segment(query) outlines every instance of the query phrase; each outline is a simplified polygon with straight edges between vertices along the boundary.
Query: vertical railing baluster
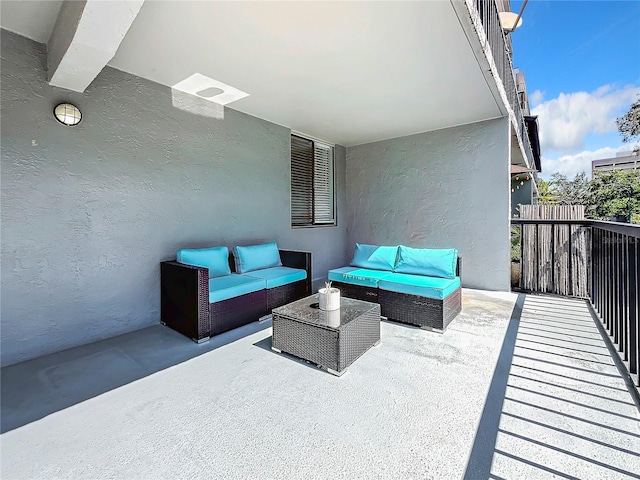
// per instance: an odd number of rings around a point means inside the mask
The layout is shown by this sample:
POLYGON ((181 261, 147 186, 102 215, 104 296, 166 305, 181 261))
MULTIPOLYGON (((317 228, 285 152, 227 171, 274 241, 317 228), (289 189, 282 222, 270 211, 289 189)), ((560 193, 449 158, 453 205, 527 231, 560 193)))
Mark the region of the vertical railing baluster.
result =
POLYGON ((620 352, 622 318, 620 309, 621 305, 620 297, 622 288, 622 270, 621 241, 620 234, 616 233, 615 236, 615 249, 616 253, 615 266, 615 276, 616 288, 614 291, 614 314, 616 326, 616 346, 620 352))
POLYGON ((596 262, 597 258, 595 254, 596 250, 596 241, 597 241, 595 228, 590 228, 590 247, 589 245, 590 253, 590 260, 589 264, 590 274, 590 285, 588 295, 594 308, 597 309, 597 296, 596 273, 597 275, 596 262))
POLYGON ((601 265, 602 285, 601 306, 601 310, 600 315, 606 329, 606 294, 608 283, 606 268, 606 238, 607 232, 603 230, 601 232, 602 247, 601 256, 601 265))
POLYGON ((618 251, 618 290, 616 293, 616 308, 618 320, 618 351, 621 352, 624 346, 624 316, 622 312, 622 301, 623 303, 622 291, 624 288, 623 278, 624 274, 624 256, 622 253, 622 234, 618 234, 616 237, 616 248, 618 251))
POLYGON ((622 317, 620 309, 621 305, 620 296, 622 288, 622 272, 621 239, 621 234, 617 233, 615 235, 615 250, 616 254, 615 265, 615 277, 616 287, 614 291, 614 307, 615 327, 616 335, 615 339, 616 347, 620 353, 622 317))
POLYGON ((609 325, 609 321, 610 317, 609 312, 609 293, 611 285, 611 281, 609 267, 609 251, 610 245, 609 240, 610 232, 604 230, 603 234, 604 238, 603 251, 604 255, 603 262, 603 275, 605 280, 605 284, 603 296, 603 319, 608 331, 609 325))
POLYGON ((616 253, 616 288, 614 297, 615 305, 614 312, 615 310, 616 330, 616 338, 615 338, 618 350, 620 353, 622 344, 622 326, 621 301, 622 279, 622 257, 621 238, 621 234, 616 233, 615 243, 616 253))
POLYGON ((604 262, 604 233, 602 229, 598 229, 599 231, 599 274, 600 278, 599 280, 600 286, 599 313, 601 318, 605 317, 604 316, 604 297, 605 285, 604 262))
POLYGON ((607 305, 607 292, 609 280, 607 273, 607 247, 608 249, 607 238, 608 232, 603 230, 602 233, 602 258, 601 262, 602 266, 603 288, 602 299, 602 308, 601 317, 606 328, 608 328, 607 305))
POLYGON ((611 275, 612 287, 610 293, 610 314, 611 332, 614 339, 614 343, 616 342, 617 330, 616 306, 617 304, 616 297, 617 281, 616 262, 617 258, 616 245, 616 234, 614 231, 611 235, 611 275))
POLYGON ((619 322, 618 328, 619 340, 619 351, 623 352, 625 344, 625 321, 624 308, 625 268, 624 242, 623 234, 618 234, 619 265, 618 263, 619 272, 618 276, 619 280, 618 304, 617 306, 619 322))
MULTIPOLYGON (((639 272, 639 261, 638 248, 640 241, 638 238, 632 238, 627 246, 628 250, 629 274, 629 368, 631 374, 638 375, 640 364, 638 352, 640 344, 639 311, 639 297, 638 292, 640 288, 640 283, 638 282, 639 272)), ((638 383, 640 386, 640 379, 638 383)))
POLYGON ((602 319, 603 313, 604 296, 603 298, 604 285, 603 256, 603 230, 598 228, 598 286, 599 284, 598 291, 598 311, 602 319))
POLYGON ((613 326, 611 320, 611 292, 613 289, 613 279, 611 278, 612 272, 611 266, 612 262, 611 258, 612 256, 612 245, 611 243, 612 233, 608 231, 607 234, 607 257, 605 263, 605 274, 607 278, 607 290, 606 295, 607 309, 605 313, 606 317, 607 326, 609 330, 609 335, 613 335, 613 326))
POLYGON ((595 228, 590 227, 590 260, 589 264, 590 272, 590 286, 589 297, 593 306, 597 311, 597 297, 598 291, 597 280, 597 258, 596 254, 597 244, 597 233, 595 228))
POLYGON ((618 343, 618 264, 618 246, 617 241, 618 234, 613 232, 611 242, 612 249, 611 278, 612 282, 611 295, 611 321, 613 341, 614 345, 618 343))
POLYGON ((628 250, 627 246, 628 240, 628 235, 621 234, 621 271, 622 269, 621 280, 620 311, 621 315, 621 325, 620 334, 621 352, 623 352, 623 358, 626 362, 628 359, 628 342, 629 336, 628 332, 629 326, 628 320, 629 316, 628 309, 628 250))

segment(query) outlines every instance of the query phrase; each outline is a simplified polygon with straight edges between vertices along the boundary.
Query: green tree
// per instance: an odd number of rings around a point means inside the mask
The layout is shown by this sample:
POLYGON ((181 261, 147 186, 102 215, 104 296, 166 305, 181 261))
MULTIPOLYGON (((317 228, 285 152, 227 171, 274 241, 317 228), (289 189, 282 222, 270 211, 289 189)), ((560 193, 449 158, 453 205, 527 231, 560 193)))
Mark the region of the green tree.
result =
POLYGON ((539 178, 537 183, 538 189, 538 203, 543 204, 549 205, 553 205, 557 204, 556 198, 552 192, 551 193, 550 182, 546 181, 543 179, 539 178))
POLYGON ((589 197, 589 182, 587 178, 586 173, 582 172, 576 175, 573 180, 570 180, 564 175, 557 172, 551 175, 550 181, 545 181, 541 179, 538 182, 538 190, 539 194, 538 199, 539 203, 554 205, 558 204, 563 205, 586 205, 589 197))
MULTIPOLYGON (((631 106, 628 112, 617 119, 616 121, 618 129, 622 137, 623 142, 630 143, 640 139, 640 98, 631 105, 631 106)), ((634 150, 636 154, 640 151, 640 147, 636 146, 634 150)))
POLYGON ((589 188, 588 211, 592 217, 600 219, 608 219, 612 216, 623 216, 634 223, 640 223, 640 173, 636 170, 612 170, 614 171, 598 172, 590 183, 589 188))

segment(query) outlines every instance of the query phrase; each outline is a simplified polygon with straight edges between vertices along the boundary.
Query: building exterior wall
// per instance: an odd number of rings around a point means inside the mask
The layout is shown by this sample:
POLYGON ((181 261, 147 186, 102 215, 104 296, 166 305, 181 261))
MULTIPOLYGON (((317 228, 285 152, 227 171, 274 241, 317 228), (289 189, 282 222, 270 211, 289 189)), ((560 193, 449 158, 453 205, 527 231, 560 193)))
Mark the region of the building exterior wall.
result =
POLYGON ((592 161, 592 176, 599 172, 603 172, 617 170, 640 170, 640 155, 635 155, 630 152, 621 152, 616 157, 592 161))
POLYGON ((52 87, 46 81, 44 46, 2 30, 1 98, 2 302, 2 366, 159 323, 160 261, 174 258, 177 248, 245 244, 276 240, 282 248, 312 251, 316 287, 328 270, 346 263, 345 148, 335 147, 338 227, 292 229, 290 225, 290 129, 226 108, 221 118, 197 114, 174 107, 170 88, 106 67, 83 95, 52 87), (80 125, 70 128, 58 124, 51 113, 59 101, 72 101, 85 115, 80 125))
POLYGON ((529 205, 533 203, 533 186, 531 180, 526 180, 527 174, 519 175, 519 180, 515 180, 515 177, 511 176, 511 216, 518 216, 518 205, 522 204, 525 205, 529 205))
POLYGON ((505 117, 493 120, 347 148, 348 255, 352 254, 354 243, 365 243, 437 248, 456 247, 463 258, 463 286, 493 290, 508 290, 510 286, 510 219, 509 184, 506 180, 509 174, 509 120, 505 117))

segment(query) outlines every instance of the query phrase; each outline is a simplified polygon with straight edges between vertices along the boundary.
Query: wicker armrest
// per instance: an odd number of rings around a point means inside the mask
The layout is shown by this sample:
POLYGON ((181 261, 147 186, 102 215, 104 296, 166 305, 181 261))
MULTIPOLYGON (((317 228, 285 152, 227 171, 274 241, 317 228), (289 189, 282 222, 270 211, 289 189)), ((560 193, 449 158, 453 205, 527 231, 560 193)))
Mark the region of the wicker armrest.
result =
POLYGON ((198 340, 209 335, 209 272, 207 268, 187 265, 174 261, 165 261, 160 264, 161 270, 161 322, 192 338, 198 340))
POLYGON ((311 252, 296 251, 288 250, 279 250, 281 259, 283 266, 294 268, 304 269, 307 273, 306 284, 307 295, 311 294, 312 271, 311 266, 312 261, 311 256, 311 252))
POLYGON ((462 283, 462 257, 460 256, 458 256, 457 261, 456 270, 456 274, 460 279, 462 283))

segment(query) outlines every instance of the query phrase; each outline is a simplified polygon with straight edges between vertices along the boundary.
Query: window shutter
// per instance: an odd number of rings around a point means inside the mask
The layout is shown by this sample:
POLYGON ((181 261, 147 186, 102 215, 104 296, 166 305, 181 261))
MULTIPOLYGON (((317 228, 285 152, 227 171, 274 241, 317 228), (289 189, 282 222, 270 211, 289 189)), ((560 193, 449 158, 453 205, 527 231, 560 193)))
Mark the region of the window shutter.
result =
POLYGON ((313 224, 313 196, 314 174, 313 169, 314 165, 313 144, 311 140, 306 139, 292 135, 291 138, 291 220, 293 226, 308 225, 313 224))
POLYGON ((334 176, 333 169, 333 150, 331 146, 324 145, 315 141, 314 158, 314 223, 319 224, 334 223, 334 203, 333 180, 334 176))

